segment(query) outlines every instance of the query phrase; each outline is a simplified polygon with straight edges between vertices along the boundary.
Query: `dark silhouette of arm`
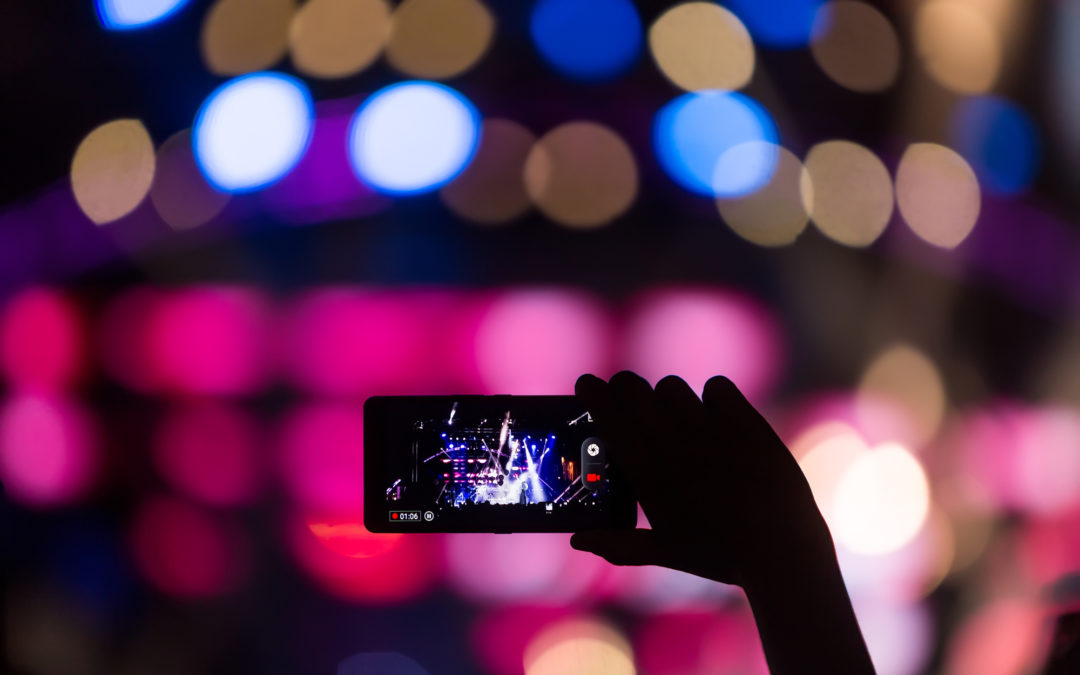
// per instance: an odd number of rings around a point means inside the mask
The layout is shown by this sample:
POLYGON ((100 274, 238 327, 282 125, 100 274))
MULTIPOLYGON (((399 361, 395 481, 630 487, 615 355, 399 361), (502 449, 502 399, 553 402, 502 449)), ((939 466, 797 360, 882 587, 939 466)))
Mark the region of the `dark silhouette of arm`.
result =
POLYGON ((714 377, 706 384, 701 400, 680 377, 666 377, 653 389, 642 377, 623 371, 606 382, 589 374, 579 378, 575 391, 609 442, 609 455, 629 482, 653 529, 591 531, 574 534, 571 544, 620 565, 660 565, 744 588, 750 603, 770 669, 777 675, 796 673, 841 673, 854 675, 874 672, 839 570, 831 536, 797 462, 769 425, 726 377, 714 377))
POLYGON ((1074 675, 1080 672, 1080 610, 1058 616, 1050 652, 1043 670, 1043 675, 1074 675))

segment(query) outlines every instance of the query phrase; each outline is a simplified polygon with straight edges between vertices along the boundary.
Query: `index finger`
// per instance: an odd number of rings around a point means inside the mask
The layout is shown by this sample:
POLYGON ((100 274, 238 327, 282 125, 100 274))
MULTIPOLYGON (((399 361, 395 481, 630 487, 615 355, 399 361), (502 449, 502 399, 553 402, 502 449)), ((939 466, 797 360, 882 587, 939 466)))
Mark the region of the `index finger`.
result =
POLYGON ((581 401, 596 423, 602 437, 608 442, 610 458, 624 472, 633 490, 640 496, 643 490, 648 491, 645 485, 647 481, 647 466, 643 456, 642 441, 634 421, 625 406, 618 405, 610 384, 593 375, 582 375, 577 381, 575 388, 576 397, 581 401))

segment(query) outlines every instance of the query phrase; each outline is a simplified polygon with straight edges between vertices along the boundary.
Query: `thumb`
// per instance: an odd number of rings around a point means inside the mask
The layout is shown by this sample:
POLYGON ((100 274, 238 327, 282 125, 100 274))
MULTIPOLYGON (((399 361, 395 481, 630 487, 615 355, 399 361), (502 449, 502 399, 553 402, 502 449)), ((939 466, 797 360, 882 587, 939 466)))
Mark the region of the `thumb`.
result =
POLYGON ((599 555, 612 564, 622 566, 631 565, 635 566, 646 565, 665 565, 665 550, 655 532, 649 529, 633 529, 629 530, 597 530, 575 533, 571 538, 570 543, 573 548, 599 555))

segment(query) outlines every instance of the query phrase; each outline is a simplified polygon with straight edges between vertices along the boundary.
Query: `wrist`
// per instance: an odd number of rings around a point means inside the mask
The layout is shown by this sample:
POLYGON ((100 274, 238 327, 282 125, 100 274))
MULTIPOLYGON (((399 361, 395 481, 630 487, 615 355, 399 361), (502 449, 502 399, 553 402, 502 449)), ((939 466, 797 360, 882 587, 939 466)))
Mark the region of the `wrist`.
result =
POLYGON ((819 515, 780 536, 770 536, 763 547, 753 558, 753 566, 744 570, 740 584, 748 596, 779 591, 796 591, 804 585, 838 580, 842 580, 833 540, 824 520, 819 515))

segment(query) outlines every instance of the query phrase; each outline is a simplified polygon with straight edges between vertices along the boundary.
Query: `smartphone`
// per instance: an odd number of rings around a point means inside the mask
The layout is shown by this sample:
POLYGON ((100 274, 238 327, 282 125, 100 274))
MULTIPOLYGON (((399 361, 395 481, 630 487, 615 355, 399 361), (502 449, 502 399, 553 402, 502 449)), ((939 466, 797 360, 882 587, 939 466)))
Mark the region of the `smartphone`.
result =
POLYGON ((621 475, 608 459, 607 444, 589 413, 574 396, 377 396, 364 402, 364 527, 373 532, 570 532, 591 529, 635 527, 636 501, 621 475))

